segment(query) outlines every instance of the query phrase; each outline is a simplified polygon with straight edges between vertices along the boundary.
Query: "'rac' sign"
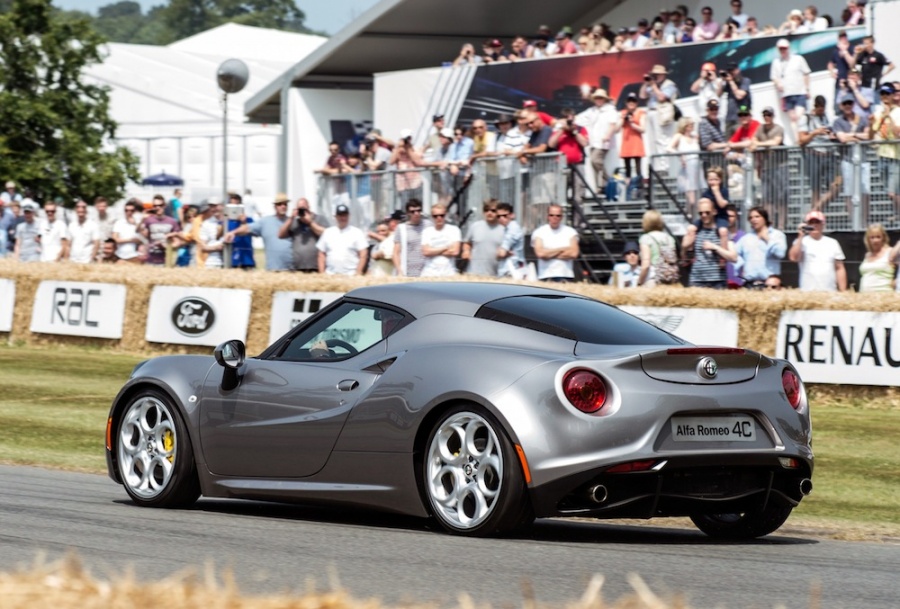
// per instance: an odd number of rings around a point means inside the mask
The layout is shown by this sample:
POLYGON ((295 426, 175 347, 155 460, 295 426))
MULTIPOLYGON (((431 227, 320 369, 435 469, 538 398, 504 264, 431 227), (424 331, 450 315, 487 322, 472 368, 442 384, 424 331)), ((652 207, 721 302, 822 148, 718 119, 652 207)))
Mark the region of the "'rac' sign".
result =
POLYGON ((126 292, 125 285, 97 283, 53 281, 41 281, 36 292, 30 328, 32 332, 102 338, 117 339, 122 337, 126 292))

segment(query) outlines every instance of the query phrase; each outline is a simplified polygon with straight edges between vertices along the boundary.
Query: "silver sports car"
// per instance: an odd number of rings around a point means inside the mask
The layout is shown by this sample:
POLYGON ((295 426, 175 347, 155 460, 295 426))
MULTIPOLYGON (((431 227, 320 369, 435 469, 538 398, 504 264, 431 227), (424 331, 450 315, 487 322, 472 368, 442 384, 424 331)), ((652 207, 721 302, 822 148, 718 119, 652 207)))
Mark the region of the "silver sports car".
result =
POLYGON ((356 505, 434 519, 450 533, 485 536, 513 532, 539 517, 643 518, 686 515, 708 536, 750 539, 776 531, 811 488, 813 462, 809 405, 804 388, 792 364, 743 349, 693 346, 613 306, 566 292, 516 285, 450 282, 394 284, 353 290, 282 337, 257 357, 246 357, 243 343, 234 339, 217 347, 213 356, 165 356, 140 363, 113 402, 107 426, 108 473, 142 507, 175 507, 191 505, 199 496, 356 505))

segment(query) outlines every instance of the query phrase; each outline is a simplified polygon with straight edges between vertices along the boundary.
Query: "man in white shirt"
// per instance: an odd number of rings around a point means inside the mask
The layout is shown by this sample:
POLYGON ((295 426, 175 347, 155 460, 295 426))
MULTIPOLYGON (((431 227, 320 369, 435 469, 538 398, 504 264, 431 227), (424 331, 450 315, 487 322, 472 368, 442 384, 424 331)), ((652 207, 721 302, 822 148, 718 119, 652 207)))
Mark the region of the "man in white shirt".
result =
POLYGON ((835 239, 824 236, 825 216, 821 211, 813 210, 806 215, 805 223, 798 225, 798 237, 793 243, 788 253, 789 259, 799 264, 800 274, 798 289, 808 291, 847 291, 847 276, 844 264, 845 256, 840 245, 835 239))
POLYGON ((69 243, 69 251, 68 258, 73 262, 84 264, 95 262, 99 251, 100 231, 96 222, 87 218, 87 203, 79 198, 75 206, 75 219, 68 225, 69 243))
POLYGON ((531 243, 538 261, 538 279, 542 281, 561 282, 570 282, 574 280, 574 261, 580 254, 578 233, 573 228, 562 223, 563 209, 559 204, 551 204, 548 209, 548 222, 534 231, 531 237, 531 243))
POLYGON ((591 166, 594 172, 595 180, 595 193, 605 192, 608 175, 605 167, 606 155, 611 147, 611 143, 615 134, 619 116, 613 104, 609 103, 609 97, 605 89, 598 88, 591 95, 594 105, 576 116, 574 124, 587 128, 590 151, 589 155, 591 166))
POLYGON ((770 77, 782 101, 782 105, 791 121, 793 137, 796 142, 798 130, 797 126, 801 117, 806 113, 810 88, 810 76, 811 70, 803 55, 790 53, 790 42, 784 38, 780 38, 776 44, 779 54, 771 64, 770 77))
POLYGON ((425 262, 421 276, 426 277, 452 276, 457 274, 456 259, 460 252, 462 236, 459 228, 446 222, 447 207, 442 204, 432 205, 431 214, 434 225, 425 228, 422 233, 422 252, 425 257, 425 262))
POLYGON ((316 247, 318 251, 318 272, 332 275, 362 275, 368 258, 368 243, 365 233, 360 229, 349 224, 350 214, 348 206, 340 204, 335 207, 335 215, 336 225, 326 228, 317 242, 316 247))
POLYGON ((56 262, 65 259, 68 246, 68 228, 65 222, 61 219, 57 204, 53 202, 47 202, 44 208, 46 219, 39 220, 41 233, 41 262, 56 262))

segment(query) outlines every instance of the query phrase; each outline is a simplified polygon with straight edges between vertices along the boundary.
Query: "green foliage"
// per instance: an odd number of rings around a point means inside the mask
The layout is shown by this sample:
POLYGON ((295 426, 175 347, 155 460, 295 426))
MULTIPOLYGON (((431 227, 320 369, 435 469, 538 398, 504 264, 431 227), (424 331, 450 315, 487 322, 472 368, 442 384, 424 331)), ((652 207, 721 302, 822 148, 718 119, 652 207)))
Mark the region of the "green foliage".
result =
MULTIPOLYGON (((295 0, 172 0, 166 5, 164 0, 144 14, 139 3, 132 0, 120 0, 99 8, 96 19, 87 15, 96 31, 110 41, 140 44, 163 45, 188 37, 229 22, 253 26, 307 33, 312 33, 304 24, 305 15, 296 5, 295 0)), ((86 15, 76 11, 68 11, 67 14, 86 15)), ((1 4, 12 0, 0 0, 1 4)))
POLYGON ((107 88, 86 81, 83 75, 85 68, 101 61, 100 51, 103 40, 92 28, 87 19, 71 14, 63 16, 51 6, 51 0, 13 0, 10 11, 0 15, 0 125, 0 177, 16 180, 41 198, 63 197, 69 201, 78 196, 89 198, 100 195, 113 199, 120 198, 127 180, 138 178, 136 157, 127 149, 112 146, 116 125, 109 115, 109 96, 107 88))

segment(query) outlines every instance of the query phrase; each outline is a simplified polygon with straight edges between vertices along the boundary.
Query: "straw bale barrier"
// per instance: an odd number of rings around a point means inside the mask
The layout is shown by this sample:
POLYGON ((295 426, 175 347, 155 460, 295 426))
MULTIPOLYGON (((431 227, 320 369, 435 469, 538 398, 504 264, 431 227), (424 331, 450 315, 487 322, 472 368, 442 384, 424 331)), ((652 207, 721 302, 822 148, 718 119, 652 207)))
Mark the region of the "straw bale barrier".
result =
MULTIPOLYGON (((0 259, 0 277, 16 281, 16 298, 12 331, 0 335, 11 343, 41 346, 64 344, 97 346, 126 352, 152 355, 167 353, 210 353, 210 348, 152 343, 145 341, 146 322, 150 295, 154 286, 162 285, 249 289, 253 293, 247 337, 248 353, 258 353, 268 345, 272 297, 277 291, 326 292, 345 292, 361 286, 406 280, 359 277, 339 277, 311 274, 189 268, 172 269, 125 265, 80 265, 68 263, 22 263, 0 259), (116 340, 31 333, 29 328, 36 289, 42 280, 57 280, 125 284, 127 291, 123 338, 116 340)), ((619 289, 603 285, 577 283, 548 286, 592 297, 616 305, 723 309, 736 312, 739 320, 738 344, 774 356, 779 318, 782 310, 822 310, 897 311, 900 305, 897 294, 811 293, 794 290, 768 291, 689 289, 677 287, 660 287, 652 289, 619 289)), ((481 280, 463 276, 455 280, 481 280)))
MULTIPOLYGON (((357 600, 341 588, 336 575, 332 577, 331 590, 322 592, 312 589, 305 593, 252 596, 243 595, 228 571, 218 575, 210 564, 204 571, 187 570, 156 582, 138 581, 131 572, 107 581, 97 579, 81 565, 77 558, 71 555, 65 559, 48 564, 39 559, 33 567, 10 573, 0 573, 0 595, 5 609, 31 609, 35 607, 52 607, 56 609, 156 609, 163 598, 167 609, 206 609, 210 607, 227 607, 233 609, 386 609, 390 607, 375 599, 357 600)), ((677 595, 667 599, 656 596, 637 574, 629 574, 626 579, 634 591, 608 603, 602 596, 603 575, 595 575, 579 599, 568 603, 539 604, 529 597, 529 586, 524 584, 522 606, 526 609, 674 609, 689 609, 687 603, 677 595)), ((462 593, 457 599, 446 599, 444 606, 459 609, 491 609, 487 605, 462 593)), ((420 603, 403 603, 403 609, 438 609, 437 605, 420 603)))

